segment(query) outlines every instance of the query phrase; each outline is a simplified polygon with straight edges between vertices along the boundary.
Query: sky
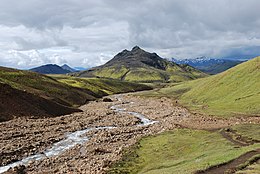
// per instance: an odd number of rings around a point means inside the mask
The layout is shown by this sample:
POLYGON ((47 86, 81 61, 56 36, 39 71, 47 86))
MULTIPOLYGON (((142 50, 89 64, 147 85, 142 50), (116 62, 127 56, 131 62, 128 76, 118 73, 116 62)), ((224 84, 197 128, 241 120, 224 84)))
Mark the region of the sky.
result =
POLYGON ((91 67, 103 64, 112 58, 116 54, 124 49, 130 49, 136 45, 150 52, 155 52, 163 58, 169 58, 173 57, 179 59, 194 58, 202 56, 218 58, 229 58, 238 59, 260 55, 260 16, 259 14, 260 0, 133 0, 129 1, 117 0, 7 0, 0 0, 0 66, 5 66, 23 69, 27 69, 41 65, 51 63, 61 65, 65 63, 73 67, 91 67))

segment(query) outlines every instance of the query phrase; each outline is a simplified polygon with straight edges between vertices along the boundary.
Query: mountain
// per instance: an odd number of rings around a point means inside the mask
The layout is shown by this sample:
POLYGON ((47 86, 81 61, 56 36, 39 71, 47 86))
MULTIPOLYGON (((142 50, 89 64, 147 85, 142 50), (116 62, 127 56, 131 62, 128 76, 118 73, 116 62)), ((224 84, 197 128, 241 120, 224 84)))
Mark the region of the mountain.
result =
POLYGON ((205 74, 198 70, 190 66, 186 65, 179 65, 175 63, 169 61, 160 57, 155 53, 150 53, 145 51, 136 45, 131 51, 125 50, 119 53, 112 59, 105 64, 101 66, 97 67, 76 74, 81 77, 101 77, 117 79, 130 81, 149 82, 159 81, 162 82, 169 82, 167 81, 177 82, 189 80, 207 76, 205 74))
POLYGON ((31 71, 43 74, 64 74, 72 72, 66 69, 63 69, 63 68, 55 64, 48 64, 46 65, 41 66, 34 68, 30 69, 30 71, 31 71))
POLYGON ((260 57, 256 57, 256 58, 240 64, 222 73, 205 78, 192 81, 171 87, 169 89, 165 90, 169 96, 171 94, 173 95, 180 91, 185 92, 179 97, 182 103, 193 108, 199 111, 205 111, 210 114, 214 114, 219 113, 223 115, 237 115, 241 114, 256 115, 260 115, 260 57))
POLYGON ((70 72, 75 72, 78 71, 72 68, 66 64, 65 64, 61 66, 61 68, 70 72))
POLYGON ((172 58, 172 61, 179 64, 187 64, 200 70, 203 72, 210 74, 216 74, 222 72, 239 64, 243 62, 243 61, 232 60, 222 59, 216 59, 203 57, 199 57, 199 58, 192 59, 188 59, 180 60, 172 58))

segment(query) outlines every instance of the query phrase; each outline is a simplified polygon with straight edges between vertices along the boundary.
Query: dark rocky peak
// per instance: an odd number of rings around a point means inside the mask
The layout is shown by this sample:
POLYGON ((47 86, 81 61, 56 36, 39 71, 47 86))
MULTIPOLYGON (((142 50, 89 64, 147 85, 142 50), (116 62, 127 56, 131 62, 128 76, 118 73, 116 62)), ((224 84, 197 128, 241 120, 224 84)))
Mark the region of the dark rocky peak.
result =
POLYGON ((134 46, 131 51, 133 52, 140 51, 144 51, 138 46, 134 46))
POLYGON ((115 57, 119 57, 127 55, 130 51, 129 51, 125 49, 124 50, 117 54, 115 57))

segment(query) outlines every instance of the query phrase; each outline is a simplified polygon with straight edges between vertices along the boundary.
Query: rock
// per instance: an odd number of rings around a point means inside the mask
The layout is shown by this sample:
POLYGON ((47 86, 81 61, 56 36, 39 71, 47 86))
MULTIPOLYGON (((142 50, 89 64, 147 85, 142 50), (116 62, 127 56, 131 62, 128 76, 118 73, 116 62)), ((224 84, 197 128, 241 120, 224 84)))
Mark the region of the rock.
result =
POLYGON ((109 98, 105 98, 104 97, 103 102, 113 102, 113 100, 109 98))
POLYGON ((27 168, 23 165, 21 165, 14 167, 13 170, 15 173, 16 174, 25 174, 26 173, 25 169, 27 168))

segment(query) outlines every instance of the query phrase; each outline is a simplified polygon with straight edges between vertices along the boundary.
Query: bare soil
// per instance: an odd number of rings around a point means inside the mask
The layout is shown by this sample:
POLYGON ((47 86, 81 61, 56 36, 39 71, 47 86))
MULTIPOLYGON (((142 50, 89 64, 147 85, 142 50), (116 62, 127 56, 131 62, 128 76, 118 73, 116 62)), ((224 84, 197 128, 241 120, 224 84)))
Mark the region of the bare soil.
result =
POLYGON ((21 159, 32 154, 39 153, 43 151, 54 143, 63 139, 67 133, 92 127, 101 126, 116 126, 116 129, 96 130, 87 133, 90 139, 89 141, 82 145, 78 145, 65 152, 58 156, 51 157, 40 161, 32 161, 28 166, 11 169, 5 173, 85 173, 94 174, 98 173, 102 174, 106 172, 111 164, 121 158, 123 150, 134 144, 142 137, 181 127, 186 127, 196 129, 206 129, 210 130, 228 127, 232 125, 246 123, 260 123, 260 117, 219 118, 217 117, 210 117, 199 114, 192 114, 186 109, 178 105, 170 99, 166 98, 144 98, 127 94, 122 95, 110 96, 113 102, 94 101, 80 107, 83 112, 52 118, 35 119, 19 118, 5 122, 0 123, 0 166, 2 166, 21 159), (125 113, 119 113, 114 111, 110 107, 117 104, 129 111, 139 112, 151 120, 160 121, 152 125, 146 126, 136 126, 140 120, 133 116, 125 113))

